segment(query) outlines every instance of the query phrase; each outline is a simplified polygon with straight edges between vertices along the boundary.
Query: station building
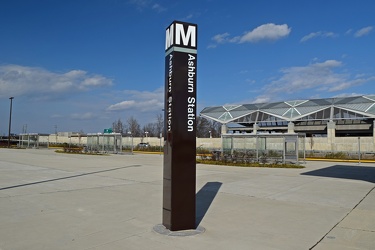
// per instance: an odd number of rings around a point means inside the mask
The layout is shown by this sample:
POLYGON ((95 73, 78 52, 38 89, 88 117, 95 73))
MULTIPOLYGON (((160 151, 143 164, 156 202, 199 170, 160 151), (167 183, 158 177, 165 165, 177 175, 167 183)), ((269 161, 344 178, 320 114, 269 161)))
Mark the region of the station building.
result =
POLYGON ((327 150, 333 150, 337 148, 337 142, 344 143, 340 138, 345 138, 349 145, 351 142, 347 138, 364 138, 368 145, 367 150, 374 151, 375 141, 375 95, 343 97, 287 101, 268 103, 217 106, 204 108, 199 114, 203 117, 218 122, 222 124, 222 134, 239 133, 302 133, 306 134, 306 137, 325 138, 324 143, 328 145, 327 150))

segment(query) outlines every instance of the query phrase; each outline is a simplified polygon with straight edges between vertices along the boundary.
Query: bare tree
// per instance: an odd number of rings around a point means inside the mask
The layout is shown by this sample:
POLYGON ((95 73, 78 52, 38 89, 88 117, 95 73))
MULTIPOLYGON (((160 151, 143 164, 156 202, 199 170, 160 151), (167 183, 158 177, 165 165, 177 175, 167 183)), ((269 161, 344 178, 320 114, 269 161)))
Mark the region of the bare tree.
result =
POLYGON ((144 133, 148 132, 148 136, 151 137, 156 137, 157 135, 156 123, 148 123, 147 125, 143 126, 143 133, 144 133))
POLYGON ((205 118, 201 117, 196 117, 197 131, 196 136, 200 138, 205 138, 209 137, 210 133, 211 125, 210 121, 205 118))
POLYGON ((141 132, 140 125, 136 119, 132 116, 127 119, 127 130, 131 133, 133 137, 137 137, 141 136, 141 132))
MULTIPOLYGON (((141 128, 141 127, 137 120, 132 116, 127 119, 125 124, 119 119, 112 123, 113 132, 125 134, 129 132, 135 137, 144 137, 147 135, 144 133, 148 131, 147 136, 152 137, 159 137, 161 133, 163 137, 164 122, 164 118, 162 114, 158 114, 156 117, 156 122, 145 125, 141 128)), ((221 124, 215 121, 211 121, 205 118, 201 117, 196 117, 196 136, 202 138, 207 138, 211 135, 213 137, 220 137, 221 133, 221 124)))
POLYGON ((211 121, 211 134, 213 138, 217 138, 221 136, 221 128, 222 124, 218 122, 214 121, 211 121))
POLYGON ((163 115, 162 114, 158 114, 156 118, 157 119, 156 122, 156 127, 157 135, 159 138, 160 134, 162 134, 163 133, 164 123, 163 115))
POLYGON ((221 136, 221 125, 220 123, 215 121, 211 121, 203 117, 197 117, 197 137, 203 138, 207 138, 211 136, 214 138, 217 138, 221 136))
POLYGON ((113 122, 112 124, 112 128, 113 132, 118 133, 119 133, 123 134, 125 131, 125 127, 120 118, 118 120, 113 122))

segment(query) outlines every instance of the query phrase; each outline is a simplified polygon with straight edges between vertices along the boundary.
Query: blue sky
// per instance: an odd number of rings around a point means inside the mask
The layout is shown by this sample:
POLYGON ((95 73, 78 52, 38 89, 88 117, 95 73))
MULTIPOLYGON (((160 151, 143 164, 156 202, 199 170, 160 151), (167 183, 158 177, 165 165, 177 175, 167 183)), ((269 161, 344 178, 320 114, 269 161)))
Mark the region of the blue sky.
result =
POLYGON ((198 0, 187 1, 163 0, 32 0, 1 0, 0 5, 0 135, 8 134, 9 96, 14 96, 13 107, 12 131, 20 134, 27 123, 27 132, 53 133, 56 125, 58 131, 68 131, 101 132, 119 118, 124 122, 132 115, 142 125, 156 121, 156 116, 162 113, 164 93, 164 60, 165 30, 174 19, 198 24, 198 65, 197 80, 198 112, 208 106, 358 95, 375 94, 375 1, 369 0, 324 0, 298 0, 282 1, 274 0, 252 1, 198 0))

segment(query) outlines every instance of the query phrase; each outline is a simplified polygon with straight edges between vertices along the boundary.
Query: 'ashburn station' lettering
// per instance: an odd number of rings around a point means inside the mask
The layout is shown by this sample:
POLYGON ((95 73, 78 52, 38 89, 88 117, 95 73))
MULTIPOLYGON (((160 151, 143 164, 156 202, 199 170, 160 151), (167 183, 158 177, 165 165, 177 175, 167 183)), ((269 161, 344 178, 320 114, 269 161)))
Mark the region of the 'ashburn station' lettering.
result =
MULTIPOLYGON (((192 54, 188 54, 188 76, 187 89, 189 93, 195 93, 195 88, 194 90, 195 84, 195 76, 196 72, 195 61, 196 57, 192 54)), ((187 130, 188 132, 192 132, 194 131, 195 117, 195 104, 196 100, 194 96, 191 96, 187 98, 188 105, 187 106, 187 130)))
POLYGON ((167 130, 168 132, 172 131, 172 91, 172 85, 173 67, 173 56, 172 52, 169 56, 169 60, 168 85, 168 97, 169 95, 167 102, 167 130))

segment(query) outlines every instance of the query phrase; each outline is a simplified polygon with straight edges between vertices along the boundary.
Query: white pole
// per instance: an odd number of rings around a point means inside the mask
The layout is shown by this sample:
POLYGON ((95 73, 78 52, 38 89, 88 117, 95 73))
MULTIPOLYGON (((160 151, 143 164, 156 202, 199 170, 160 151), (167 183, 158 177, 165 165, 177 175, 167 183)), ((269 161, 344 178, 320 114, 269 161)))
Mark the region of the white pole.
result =
POLYGON ((358 164, 362 163, 361 162, 361 156, 360 141, 360 137, 358 137, 358 157, 359 161, 358 164))
POLYGON ((162 146, 162 133, 160 133, 160 154, 161 156, 162 146))

